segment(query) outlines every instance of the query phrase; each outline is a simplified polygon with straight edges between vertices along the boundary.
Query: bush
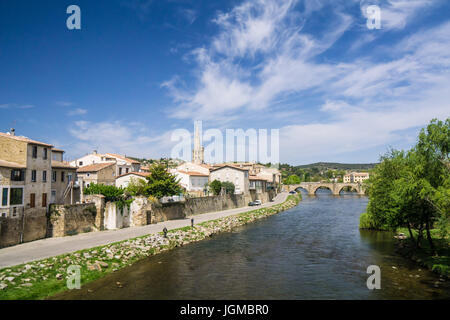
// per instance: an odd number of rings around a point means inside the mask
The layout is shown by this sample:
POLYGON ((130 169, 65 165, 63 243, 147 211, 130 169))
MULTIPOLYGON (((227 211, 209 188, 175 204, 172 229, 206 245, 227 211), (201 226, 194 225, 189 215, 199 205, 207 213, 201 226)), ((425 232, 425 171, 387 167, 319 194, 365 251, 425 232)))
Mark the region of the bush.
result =
POLYGON ((88 187, 84 189, 84 194, 88 195, 99 194, 104 196, 106 202, 110 201, 111 202, 117 201, 121 199, 123 195, 124 191, 122 188, 118 188, 114 186, 99 184, 91 183, 88 187))
POLYGON ((215 180, 211 182, 210 185, 209 185, 214 194, 215 195, 219 195, 221 191, 222 185, 221 181, 215 180))

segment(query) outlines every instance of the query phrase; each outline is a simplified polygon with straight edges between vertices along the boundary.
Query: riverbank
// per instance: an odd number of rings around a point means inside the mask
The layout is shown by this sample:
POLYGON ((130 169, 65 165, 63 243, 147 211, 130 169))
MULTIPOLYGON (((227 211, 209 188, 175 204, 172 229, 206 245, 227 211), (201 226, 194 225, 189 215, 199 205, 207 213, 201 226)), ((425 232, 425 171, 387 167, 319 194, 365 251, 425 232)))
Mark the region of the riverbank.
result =
MULTIPOLYGON (((450 278, 450 246, 449 239, 443 239, 439 237, 438 230, 431 230, 431 235, 436 249, 437 255, 433 254, 425 238, 422 242, 422 248, 417 249, 408 237, 405 239, 399 239, 396 245, 396 252, 405 257, 428 269, 444 278, 450 278)), ((402 233, 407 234, 407 228, 398 230, 402 233)), ((413 232, 413 236, 417 237, 417 233, 413 232)))
POLYGON ((273 215, 291 208, 297 205, 301 198, 301 194, 289 196, 283 203, 269 207, 261 208, 231 216, 200 223, 194 227, 185 227, 168 231, 167 238, 161 233, 143 236, 96 247, 16 266, 0 270, 0 299, 44 299, 63 291, 67 290, 66 279, 71 275, 67 275, 67 268, 72 265, 78 265, 81 269, 81 285, 86 284, 102 277, 109 273, 119 270, 147 257, 193 242, 200 241, 221 232, 227 232, 236 227, 273 215))
MULTIPOLYGON (((433 229, 430 231, 433 242, 436 248, 437 255, 434 255, 427 240, 423 239, 421 243, 422 247, 418 249, 411 240, 409 236, 409 232, 407 228, 401 228, 396 231, 405 235, 396 242, 396 252, 400 255, 413 261, 419 265, 428 269, 444 278, 450 278, 450 240, 447 238, 440 238, 438 230, 433 229)), ((362 213, 360 217, 359 228, 362 229, 382 232, 391 231, 386 227, 381 226, 376 226, 372 219, 368 215, 367 213, 362 213)), ((413 236, 417 238, 417 232, 413 230, 413 236)))

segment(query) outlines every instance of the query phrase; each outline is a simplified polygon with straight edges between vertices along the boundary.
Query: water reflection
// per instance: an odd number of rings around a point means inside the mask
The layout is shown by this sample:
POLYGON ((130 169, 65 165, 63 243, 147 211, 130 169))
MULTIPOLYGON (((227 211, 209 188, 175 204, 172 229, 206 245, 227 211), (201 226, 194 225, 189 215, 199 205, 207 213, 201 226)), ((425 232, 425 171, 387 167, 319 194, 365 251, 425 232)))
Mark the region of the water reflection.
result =
POLYGON ((392 233, 383 232, 359 231, 358 226, 360 212, 364 212, 368 199, 351 193, 342 193, 339 197, 331 196, 330 190, 319 190, 314 197, 305 196, 300 205, 283 213, 241 228, 231 233, 225 233, 204 241, 186 246, 145 260, 84 287, 80 290, 66 293, 58 297, 65 299, 413 299, 450 298, 450 292, 446 283, 440 283, 437 289, 433 285, 438 279, 435 275, 394 254, 392 233), (366 268, 373 264, 380 266, 382 274, 381 290, 368 290, 366 286, 366 268), (118 289, 116 282, 121 282, 123 287, 118 289))

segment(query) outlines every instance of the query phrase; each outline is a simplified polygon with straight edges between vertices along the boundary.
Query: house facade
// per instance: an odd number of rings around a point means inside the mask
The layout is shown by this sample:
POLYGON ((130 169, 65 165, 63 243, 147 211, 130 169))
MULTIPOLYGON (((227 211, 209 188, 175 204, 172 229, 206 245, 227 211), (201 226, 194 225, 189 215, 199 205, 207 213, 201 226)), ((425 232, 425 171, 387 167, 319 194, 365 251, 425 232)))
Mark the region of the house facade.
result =
POLYGON ((63 160, 64 151, 59 149, 54 148, 52 151, 52 159, 51 163, 52 167, 51 186, 51 193, 50 202, 57 204, 73 204, 79 201, 80 195, 80 191, 79 186, 75 183, 77 179, 76 172, 77 172, 77 168, 73 166, 68 162, 63 160))
POLYGON ((109 153, 101 154, 94 150, 93 152, 70 162, 71 166, 76 166, 80 168, 86 166, 94 164, 103 163, 115 163, 115 175, 119 176, 126 173, 133 172, 140 172, 140 162, 126 157, 118 154, 109 153))
POLYGON ((141 179, 145 179, 151 173, 145 172, 129 172, 131 173, 126 173, 116 177, 115 182, 116 187, 123 188, 127 188, 130 183, 130 182, 141 179))
POLYGON ((250 184, 249 179, 249 170, 242 168, 229 165, 225 165, 218 168, 214 169, 210 171, 209 182, 216 180, 223 182, 232 182, 235 186, 235 194, 245 194, 249 193, 249 188, 250 184))
POLYGON ((0 152, 1 168, 0 187, 1 191, 0 210, 0 216, 9 217, 18 217, 25 213, 34 214, 45 214, 50 201, 51 187, 51 150, 53 146, 49 144, 35 141, 25 137, 15 135, 15 131, 13 130, 9 133, 0 133, 0 152))
POLYGON ((105 163, 98 163, 85 166, 77 169, 78 183, 82 189, 89 187, 89 185, 93 183, 98 184, 111 185, 115 185, 116 171, 115 162, 107 162, 105 163))
POLYGON ((369 179, 369 173, 365 172, 351 172, 351 173, 344 175, 343 180, 344 183, 361 183, 365 180, 369 179))

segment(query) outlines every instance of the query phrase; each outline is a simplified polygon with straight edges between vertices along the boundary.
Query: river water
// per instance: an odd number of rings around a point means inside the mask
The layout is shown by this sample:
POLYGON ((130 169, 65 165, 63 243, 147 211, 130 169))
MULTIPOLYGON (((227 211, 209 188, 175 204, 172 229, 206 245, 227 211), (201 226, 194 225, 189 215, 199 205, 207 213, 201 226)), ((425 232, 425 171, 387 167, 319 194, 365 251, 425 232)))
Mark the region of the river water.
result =
POLYGON ((282 213, 223 234, 151 257, 87 285, 80 290, 75 290, 59 295, 57 299, 450 299, 449 281, 443 282, 434 274, 395 254, 393 244, 393 234, 385 232, 359 231, 358 226, 360 212, 364 212, 369 199, 350 193, 343 193, 338 197, 332 196, 328 190, 319 190, 316 197, 303 196, 303 201, 296 207, 282 213), (368 290, 366 283, 369 276, 366 272, 368 265, 378 265, 381 270, 381 290, 368 290), (117 287, 116 282, 121 282, 122 288, 117 287))

